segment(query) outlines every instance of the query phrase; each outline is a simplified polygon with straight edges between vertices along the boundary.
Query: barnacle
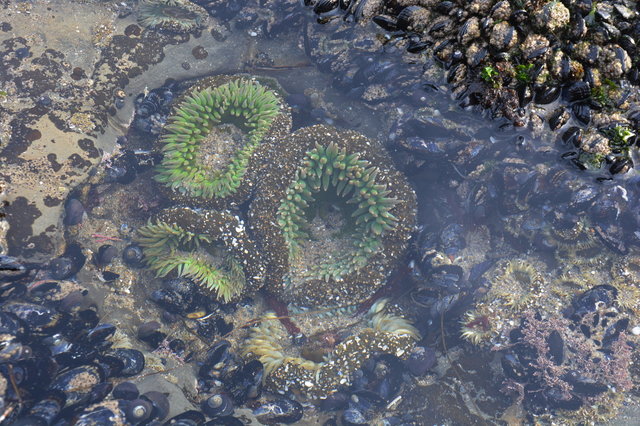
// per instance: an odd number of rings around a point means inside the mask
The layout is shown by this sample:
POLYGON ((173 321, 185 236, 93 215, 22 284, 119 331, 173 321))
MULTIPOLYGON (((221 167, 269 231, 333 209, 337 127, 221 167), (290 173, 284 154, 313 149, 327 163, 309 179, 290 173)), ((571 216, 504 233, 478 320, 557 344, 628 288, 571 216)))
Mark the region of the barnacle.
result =
POLYGON ((268 87, 276 84, 266 79, 259 80, 241 77, 217 76, 200 81, 182 97, 168 121, 161 139, 163 159, 157 170, 156 181, 164 185, 169 191, 169 197, 179 202, 216 207, 238 204, 248 199, 254 185, 255 174, 259 166, 257 155, 261 148, 266 149, 262 142, 268 137, 275 141, 289 132, 291 124, 290 116, 275 89, 268 87))
POLYGON ((270 387, 279 392, 296 391, 302 392, 311 398, 325 398, 339 388, 350 384, 354 372, 376 352, 392 354, 401 358, 406 358, 420 336, 419 332, 408 320, 390 313, 385 309, 386 300, 382 299, 374 304, 367 315, 367 320, 354 326, 351 334, 337 345, 319 362, 304 358, 301 353, 297 353, 295 348, 288 347, 289 337, 273 313, 267 313, 256 327, 252 328, 242 348, 243 356, 260 360, 265 368, 265 381, 270 387))
POLYGON ((301 129, 280 142, 279 155, 272 159, 272 165, 266 171, 250 209, 250 224, 264 245, 269 269, 268 288, 286 301, 298 306, 324 307, 353 304, 370 296, 383 284, 394 263, 403 252, 415 221, 415 194, 403 176, 391 166, 391 161, 375 143, 354 131, 339 131, 331 127, 319 125, 301 129))
POLYGON ((154 271, 158 277, 164 277, 172 273, 189 278, 215 294, 217 298, 225 302, 236 299, 240 294, 255 290, 261 286, 264 276, 264 270, 254 243, 248 236, 241 220, 229 212, 219 212, 212 210, 196 210, 185 207, 173 207, 163 211, 138 230, 137 242, 143 248, 146 265, 154 271))
POLYGON ((146 27, 166 30, 178 33, 188 33, 202 27, 208 18, 208 14, 205 9, 187 0, 144 0, 140 2, 139 9, 138 21, 142 26, 146 27))

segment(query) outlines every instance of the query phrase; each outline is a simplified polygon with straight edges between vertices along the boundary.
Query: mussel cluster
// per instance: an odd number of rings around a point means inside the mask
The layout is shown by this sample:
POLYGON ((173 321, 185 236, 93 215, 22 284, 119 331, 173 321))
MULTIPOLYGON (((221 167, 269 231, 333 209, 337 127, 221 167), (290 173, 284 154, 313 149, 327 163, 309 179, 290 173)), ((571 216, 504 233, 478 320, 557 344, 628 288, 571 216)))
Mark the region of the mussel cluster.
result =
MULTIPOLYGON (((262 363, 257 360, 244 362, 231 351, 231 344, 224 339, 211 346, 200 365, 198 372, 198 385, 200 393, 204 395, 201 405, 202 412, 226 425, 243 425, 241 421, 232 416, 234 408, 254 401, 262 396, 264 369, 262 363)), ((289 424, 294 423, 301 419, 303 414, 303 407, 299 402, 282 397, 277 399, 273 399, 255 408, 253 415, 263 424, 289 424)))
POLYGON ((558 314, 544 317, 538 313, 528 312, 519 326, 510 332, 510 347, 504 353, 501 360, 502 368, 506 378, 505 385, 508 390, 517 392, 529 413, 538 415, 555 410, 576 411, 586 405, 594 406, 605 412, 615 411, 618 404, 616 393, 632 387, 630 369, 633 344, 625 336, 629 323, 629 318, 620 313, 615 306, 617 290, 609 285, 601 285, 592 288, 579 295, 564 316, 558 314))
POLYGON ((171 108, 172 102, 176 96, 174 92, 176 89, 175 84, 170 83, 163 86, 138 95, 135 100, 135 113, 133 123, 133 128, 139 131, 153 135, 158 135, 165 124, 171 108))
POLYGON ((421 375, 435 364, 435 353, 430 349, 417 347, 408 360, 402 360, 390 354, 379 354, 369 359, 356 373, 354 383, 349 387, 334 393, 320 403, 320 408, 327 411, 341 411, 340 419, 342 424, 349 425, 360 425, 378 422, 385 424, 414 424, 415 419, 409 414, 389 416, 385 416, 385 408, 392 404, 401 393, 406 374, 412 374, 421 375))
POLYGON ((308 30, 309 52, 321 64, 325 63, 336 77, 336 81, 371 103, 390 100, 390 90, 402 90, 412 101, 424 95, 424 88, 439 80, 429 61, 425 64, 421 83, 410 75, 416 61, 403 56, 404 49, 409 53, 430 52, 446 71, 445 79, 464 108, 479 105, 494 117, 503 117, 517 126, 531 125, 534 130, 541 131, 545 120, 553 131, 562 129, 571 160, 581 168, 597 169, 605 166, 611 174, 623 173, 633 166, 631 151, 637 141, 637 111, 627 111, 638 95, 638 53, 636 41, 640 35, 640 12, 635 1, 593 1, 589 0, 548 2, 495 0, 418 2, 414 1, 352 0, 312 0, 307 2, 319 16, 318 20, 336 28, 332 38, 314 29, 308 30), (383 38, 367 37, 341 21, 374 22, 387 32, 383 38))
MULTIPOLYGON (((101 323, 95 306, 87 295, 87 291, 75 282, 66 280, 42 279, 25 284, 19 281, 5 282, 2 286, 2 305, 0 309, 0 325, 2 344, 0 355, 0 380, 3 384, 0 399, 2 421, 8 424, 52 424, 58 419, 81 419, 91 411, 89 407, 102 401, 109 395, 113 387, 113 381, 138 375, 145 367, 145 358, 141 352, 132 348, 116 347, 109 339, 116 331, 116 327, 107 323, 101 323)), ((148 412, 152 411, 153 403, 149 402, 148 412)))

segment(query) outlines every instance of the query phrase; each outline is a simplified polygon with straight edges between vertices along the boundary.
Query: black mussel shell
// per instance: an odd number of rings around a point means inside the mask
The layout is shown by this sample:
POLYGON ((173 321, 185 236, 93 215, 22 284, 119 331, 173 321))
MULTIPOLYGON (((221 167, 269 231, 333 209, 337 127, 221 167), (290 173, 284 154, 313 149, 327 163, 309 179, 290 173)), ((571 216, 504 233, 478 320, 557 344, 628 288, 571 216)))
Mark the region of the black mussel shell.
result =
POLYGON ((429 47, 430 43, 424 41, 420 41, 410 40, 408 45, 406 49, 409 53, 418 53, 423 51, 429 47))
POLYGON ((534 97, 534 102, 537 104, 542 104, 542 105, 551 103, 558 99, 561 93, 561 88, 557 86, 542 86, 535 88, 534 97))
POLYGON ((152 403, 155 412, 155 416, 157 419, 162 420, 167 416, 170 410, 170 405, 167 396, 163 393, 155 391, 150 391, 140 396, 140 399, 144 399, 152 403))
POLYGON ((117 399, 128 400, 133 400, 139 397, 139 391, 137 387, 134 383, 130 382, 121 382, 114 387, 112 393, 113 398, 117 399))
POLYGON ((202 411, 208 416, 213 418, 218 417, 222 417, 232 415, 234 411, 234 406, 233 402, 231 398, 225 394, 219 393, 212 395, 204 401, 202 402, 201 407, 202 411))
POLYGON ((106 244, 99 247, 98 251, 93 256, 93 263, 99 268, 103 268, 109 265, 112 261, 118 254, 117 248, 112 245, 106 244))
POLYGON ((36 393, 45 389, 55 376, 60 368, 53 358, 42 356, 36 356, 33 358, 23 359, 12 364, 0 364, 0 371, 2 376, 7 377, 11 377, 13 382, 21 389, 36 393), (9 369, 11 370, 9 375, 9 369))
POLYGON ((577 103, 572 106, 572 111, 576 120, 582 124, 588 126, 591 120, 591 108, 588 104, 584 103, 577 103))
POLYGON ((32 353, 31 348, 22 344, 15 340, 13 336, 9 335, 3 335, 0 339, 0 363, 5 363, 14 362, 31 357, 32 353))
POLYGON ((101 354, 95 361, 98 366, 99 366, 105 377, 115 377, 119 376, 121 372, 125 367, 124 361, 118 357, 106 354, 101 354))
MULTIPOLYGON (((190 410, 179 414, 173 417, 166 422, 165 425, 170 426, 197 426, 206 423, 206 418, 201 412, 194 410, 190 410)), ((209 425, 210 422, 206 424, 209 425)), ((243 425, 243 423, 240 424, 243 425)))
POLYGON ((528 376, 525 367, 521 364, 519 360, 515 355, 511 353, 506 353, 501 359, 501 363, 503 371, 505 376, 517 382, 524 383, 528 381, 528 376))
POLYGON ((249 400, 258 398, 260 396, 262 389, 262 380, 264 373, 264 369, 262 363, 257 360, 252 360, 244 365, 232 375, 228 383, 227 388, 237 405, 241 405, 249 400))
POLYGON ((125 415, 130 422, 135 424, 145 422, 151 419, 151 418, 154 413, 154 408, 152 403, 148 400, 139 398, 131 401, 127 401, 127 402, 124 406, 125 415))
POLYGON ((548 355, 552 362, 553 362, 557 365, 562 365, 564 358, 564 342, 562 337, 557 330, 553 330, 549 335, 546 340, 549 350, 548 355))
POLYGON ((580 81, 573 84, 568 88, 567 93, 567 100, 570 102, 581 101, 586 99, 591 96, 591 90, 589 84, 583 81, 580 81))
POLYGON ((84 365, 64 372, 55 377, 49 388, 52 390, 56 390, 64 392, 66 396, 66 402, 68 406, 74 405, 80 403, 86 402, 90 399, 91 393, 91 389, 96 385, 103 382, 105 378, 100 368, 95 365, 84 365), (77 383, 83 383, 83 386, 78 386, 77 383))
POLYGON ((610 173, 614 175, 617 174, 623 174, 627 172, 633 168, 633 161, 629 158, 617 158, 613 162, 609 168, 610 173))
POLYGON ((120 275, 111 271, 103 271, 100 275, 102 281, 107 282, 107 283, 116 281, 120 276, 120 275))
POLYGON ((75 264, 73 260, 65 257, 59 257, 51 261, 49 265, 49 269, 52 277, 56 279, 66 279, 71 277, 80 270, 75 264))
POLYGON ((169 348, 173 353, 173 354, 180 358, 184 356, 186 349, 186 345, 184 341, 180 339, 173 339, 169 342, 168 346, 169 348))
POLYGON ((318 0, 315 4, 313 8, 314 13, 319 14, 329 12, 334 9, 338 6, 338 0, 318 0))
POLYGON ((54 334, 64 326, 64 315, 57 312, 44 306, 33 304, 16 302, 7 304, 2 309, 3 311, 14 315, 22 321, 26 326, 30 333, 41 335, 50 335, 54 334))
POLYGON ((245 424, 243 421, 233 416, 225 416, 227 417, 222 417, 211 420, 206 423, 206 426, 244 426, 245 424))
POLYGON ((488 49, 485 47, 481 47, 483 48, 478 49, 476 53, 471 57, 469 58, 470 60, 469 65, 473 68, 474 68, 480 65, 485 59, 489 53, 488 49))
POLYGON ((431 347, 415 346, 411 352, 405 363, 410 373, 416 376, 422 376, 436 364, 436 353, 431 347))
POLYGON ((138 338, 148 344, 155 349, 164 341, 167 336, 166 334, 160 331, 162 325, 157 321, 150 321, 141 325, 138 329, 138 338))
POLYGON ((200 368, 198 376, 202 378, 218 378, 224 368, 224 364, 230 363, 232 360, 232 356, 229 350, 232 344, 225 340, 221 340, 213 345, 207 352, 205 359, 200 368))
POLYGON ((562 376, 562 379, 566 381, 573 386, 572 392, 585 396, 593 397, 605 392, 609 389, 607 385, 597 382, 595 379, 587 377, 576 371, 572 371, 562 376))
POLYGON ((602 340, 602 348, 607 351, 611 349, 611 344, 616 341, 617 341, 621 333, 627 329, 630 322, 629 318, 622 318, 610 326, 606 329, 605 334, 602 340))
POLYGON ((102 382, 93 387, 90 393, 89 399, 89 403, 92 404, 100 402, 106 398, 111 392, 113 388, 113 384, 110 382, 102 382))
POLYGON ((82 251, 82 247, 76 243, 70 243, 66 248, 62 256, 52 260, 49 264, 49 270, 52 278, 61 280, 69 278, 76 274, 85 264, 86 258, 82 251))
POLYGON ((565 131, 562 136, 563 141, 567 144, 572 145, 577 148, 581 146, 582 142, 582 136, 583 130, 578 127, 572 126, 565 131))
POLYGON ((139 245, 131 244, 123 249, 122 256, 123 260, 126 265, 132 268, 140 268, 144 266, 144 254, 142 249, 139 245))
POLYGON ((80 224, 83 220, 86 212, 84 207, 80 201, 74 198, 70 198, 65 204, 65 216, 63 220, 63 224, 67 226, 74 226, 80 224))
POLYGON ((631 56, 635 54, 637 49, 637 45, 635 40, 630 35, 626 34, 624 34, 619 38, 618 42, 621 47, 631 56))
POLYGON ((37 425, 39 421, 44 421, 43 425, 48 425, 53 424, 53 422, 65 405, 66 397, 64 393, 59 391, 47 392, 47 395, 42 398, 29 410, 29 414, 21 419, 17 422, 11 424, 16 425, 20 424, 25 425, 37 425), (29 420, 33 421, 32 424, 29 420))
POLYGON ((204 338, 211 339, 217 336, 223 336, 229 333, 233 330, 233 323, 227 323, 223 317, 219 315, 208 315, 197 320, 197 333, 204 338))
POLYGON ((605 284, 596 286, 584 292, 575 299, 573 304, 575 309, 575 315, 582 316, 590 312, 595 312, 600 305, 607 307, 612 306, 617 297, 618 290, 614 287, 610 285, 605 284))
POLYGON ((0 334, 5 334, 20 338, 25 335, 26 331, 25 325, 15 314, 3 311, 0 311, 0 334))
POLYGON ((119 156, 112 158, 110 164, 105 167, 105 183, 112 183, 129 184, 136 178, 137 174, 138 160, 134 152, 130 150, 124 150, 119 156))
POLYGON ((105 356, 117 358, 122 361, 123 367, 121 371, 119 371, 118 375, 128 377, 134 376, 140 373, 144 369, 145 363, 144 355, 139 351, 135 349, 123 348, 115 348, 106 352, 105 356))
POLYGON ((560 128, 569 120, 570 116, 564 107, 560 106, 553 111, 549 116, 548 121, 550 129, 554 131, 560 128))
POLYGON ((69 321, 64 328, 63 333, 66 337, 73 339, 86 335, 87 329, 91 329, 97 326, 99 322, 99 318, 96 311, 93 307, 92 307, 74 312, 69 321))
POLYGON ((19 279, 27 275, 29 271, 29 268, 16 258, 4 255, 0 255, 0 282, 11 281, 19 279))
POLYGON ((105 426, 116 426, 126 424, 126 419, 124 413, 121 408, 115 408, 111 406, 106 406, 101 404, 97 404, 88 407, 78 415, 78 417, 73 426, 92 426, 96 425, 105 426))
POLYGON ((280 423, 289 424, 295 423, 301 419, 303 415, 303 408, 301 404, 290 399, 283 398, 275 401, 264 404, 254 410, 253 413, 261 424, 276 424, 280 423))
POLYGON ((347 406, 349 401, 349 397, 346 392, 339 391, 330 394, 324 399, 321 400, 319 406, 321 410, 328 411, 333 411, 344 410, 347 406))
POLYGON ((114 325, 106 323, 102 323, 88 331, 84 339, 89 343, 94 345, 107 339, 114 335, 117 329, 114 325))
POLYGON ((151 300, 163 308, 170 312, 184 315, 190 312, 196 311, 199 305, 200 301, 197 297, 199 292, 196 284, 186 279, 178 278, 166 280, 164 288, 154 291, 151 295, 151 300))
POLYGON ((397 19, 389 16, 383 15, 377 15, 372 18, 373 22, 382 28, 387 31, 394 31, 398 30, 398 24, 397 19))
POLYGON ((342 413, 342 421, 344 424, 349 426, 354 425, 369 425, 369 420, 362 412, 359 408, 355 407, 350 407, 342 413))
POLYGON ((419 13, 421 8, 420 6, 409 6, 405 7, 398 13, 397 18, 397 26, 400 30, 407 31, 414 21, 413 14, 419 13))
POLYGON ((73 343, 71 347, 55 356, 55 360, 62 366, 69 367, 75 367, 89 363, 97 357, 99 353, 93 346, 80 343, 73 343))

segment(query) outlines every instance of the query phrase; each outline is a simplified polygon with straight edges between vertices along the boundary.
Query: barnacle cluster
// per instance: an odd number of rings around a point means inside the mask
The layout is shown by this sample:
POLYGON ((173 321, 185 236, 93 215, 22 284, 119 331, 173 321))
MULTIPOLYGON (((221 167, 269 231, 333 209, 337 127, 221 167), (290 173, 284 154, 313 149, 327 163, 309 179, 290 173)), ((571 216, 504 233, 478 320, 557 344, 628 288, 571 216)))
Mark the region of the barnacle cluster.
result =
POLYGON ((267 138, 276 140, 290 132, 291 122, 289 113, 271 80, 228 76, 223 75, 205 79, 198 82, 179 100, 160 140, 164 157, 157 170, 156 180, 167 188, 169 197, 179 202, 216 207, 233 205, 245 201, 251 193, 259 164, 257 152, 267 138))
POLYGON ((272 159, 273 165, 267 169, 250 209, 250 220, 253 228, 264 245, 269 269, 267 287, 286 301, 298 306, 343 306, 361 301, 372 295, 384 282, 393 264, 404 250, 415 220, 415 195, 404 177, 390 166, 391 161, 374 142, 353 131, 340 131, 327 126, 319 125, 301 129, 280 142, 279 155, 272 159))
MULTIPOLYGON (((265 367, 266 384, 276 391, 283 393, 290 391, 302 392, 310 398, 325 398, 339 388, 350 384, 353 377, 353 373, 376 352, 392 354, 401 358, 406 358, 417 340, 421 339, 419 333, 408 320, 388 312, 385 307, 386 300, 382 299, 374 304, 370 310, 364 323, 352 324, 348 328, 350 334, 325 353, 322 359, 313 359, 305 358, 305 352, 289 346, 289 338, 273 313, 267 313, 256 327, 252 328, 242 350, 244 356, 260 360, 265 367)), ((349 316, 344 320, 353 321, 349 316)))
POLYGON ((144 0, 139 3, 138 22, 145 27, 165 30, 178 33, 188 33, 202 27, 208 18, 208 14, 205 9, 187 0, 144 0))
POLYGON ((225 302, 237 299, 240 294, 260 288, 264 277, 264 270, 254 241, 247 235, 243 222, 238 217, 227 211, 197 210, 186 207, 173 207, 164 210, 138 230, 137 242, 143 248, 146 264, 161 278, 173 273, 190 278, 195 282, 214 293, 217 298, 225 302))

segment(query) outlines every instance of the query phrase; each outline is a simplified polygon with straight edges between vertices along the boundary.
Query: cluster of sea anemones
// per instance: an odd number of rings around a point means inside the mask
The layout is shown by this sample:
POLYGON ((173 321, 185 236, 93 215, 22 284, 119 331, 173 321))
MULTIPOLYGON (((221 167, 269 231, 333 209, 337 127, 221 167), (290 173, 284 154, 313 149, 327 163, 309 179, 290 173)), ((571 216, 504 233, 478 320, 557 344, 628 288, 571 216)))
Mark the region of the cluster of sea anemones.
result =
MULTIPOLYGON (((217 293, 218 297, 227 301, 242 293, 247 265, 260 256, 257 269, 267 268, 260 275, 270 292, 297 306, 348 306, 370 297, 384 282, 405 248, 415 222, 415 194, 402 174, 393 168, 390 158, 375 142, 356 132, 340 131, 328 126, 312 126, 290 133, 291 117, 277 82, 264 78, 222 75, 199 80, 179 98, 160 138, 161 159, 155 178, 168 198, 181 204, 200 207, 207 210, 182 209, 163 212, 139 231, 139 242, 145 251, 148 265, 161 277, 173 273, 188 277, 217 293), (238 209, 248 201, 249 205, 249 225, 256 240, 254 248, 241 247, 253 253, 241 267, 224 257, 213 260, 217 240, 239 240, 238 236, 220 229, 238 227, 239 218, 213 209, 238 209)), ((235 257, 246 258, 247 254, 237 253, 235 257)))

